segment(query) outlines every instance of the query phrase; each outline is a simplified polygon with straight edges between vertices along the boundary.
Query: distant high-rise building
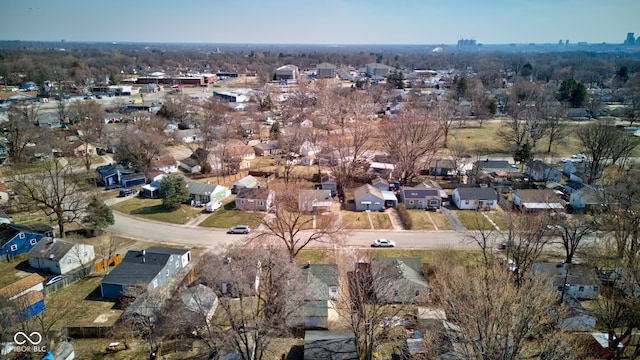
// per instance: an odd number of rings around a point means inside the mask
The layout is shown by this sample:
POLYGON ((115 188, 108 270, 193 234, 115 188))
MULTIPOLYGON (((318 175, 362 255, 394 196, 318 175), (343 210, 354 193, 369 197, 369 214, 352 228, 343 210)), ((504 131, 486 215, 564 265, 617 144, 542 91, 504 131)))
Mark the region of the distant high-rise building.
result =
POLYGON ((624 40, 624 45, 632 46, 635 45, 635 39, 634 34, 635 33, 631 32, 627 34, 627 37, 625 41, 624 40))
POLYGON ((470 39, 460 39, 457 44, 457 48, 460 50, 465 51, 470 51, 477 50, 477 45, 476 40, 470 39))
POLYGON ((568 38, 565 42, 565 45, 568 46, 569 44, 569 40, 568 38))
POLYGON ((561 46, 564 44, 562 39, 560 39, 558 45, 561 46))

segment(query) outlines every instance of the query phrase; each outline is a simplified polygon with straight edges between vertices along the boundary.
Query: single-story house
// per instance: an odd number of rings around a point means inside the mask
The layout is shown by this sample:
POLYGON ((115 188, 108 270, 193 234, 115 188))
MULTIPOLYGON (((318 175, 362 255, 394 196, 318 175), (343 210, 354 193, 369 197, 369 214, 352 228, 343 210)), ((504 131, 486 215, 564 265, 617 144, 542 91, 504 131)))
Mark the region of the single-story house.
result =
POLYGON ((179 139, 184 143, 188 143, 199 142, 203 141, 203 137, 199 129, 185 129, 183 130, 176 130, 175 132, 178 139, 179 139))
POLYGON ((198 160, 191 156, 190 157, 183 159, 179 161, 179 167, 188 173, 197 173, 201 171, 201 166, 198 160))
POLYGON ((369 184, 365 184, 355 189, 354 191, 355 211, 382 211, 388 207, 397 207, 397 198, 392 191, 382 191, 375 187, 369 184))
POLYGON ((34 246, 28 253, 28 262, 31 267, 54 274, 65 274, 82 266, 89 264, 89 268, 95 259, 95 255, 93 246, 88 244, 75 243, 55 238, 44 238, 34 246))
POLYGON ((458 209, 465 210, 494 210, 497 208, 498 200, 498 194, 495 189, 486 187, 488 188, 457 188, 452 191, 452 201, 458 209))
POLYGON ((372 260, 370 264, 370 269, 373 281, 384 281, 389 283, 384 286, 380 286, 374 285, 377 300, 391 304, 394 303, 411 303, 422 302, 429 294, 430 289, 426 280, 421 259, 417 258, 391 258, 379 257, 372 260))
POLYGON ((401 192, 404 205, 408 209, 439 209, 441 205, 442 196, 441 198, 440 190, 436 189, 427 188, 423 186, 418 186, 416 187, 403 187, 401 192))
POLYGON ((444 176, 449 176, 456 175, 458 170, 457 167, 456 162, 450 159, 435 159, 430 161, 428 167, 429 171, 429 175, 444 176))
POLYGON ((339 360, 358 360, 359 358, 356 349, 356 341, 354 333, 350 331, 312 331, 305 331, 304 342, 304 360, 332 359, 339 360))
POLYGON ((318 154, 320 151, 319 147, 308 140, 305 140, 302 144, 300 148, 300 155, 304 157, 305 157, 318 154))
POLYGON ((530 176, 533 181, 544 182, 552 181, 553 182, 560 183, 562 179, 562 171, 551 166, 552 165, 547 164, 540 160, 534 160, 524 165, 524 173, 530 176))
POLYGON ((472 170, 474 173, 485 172, 483 173, 506 172, 508 173, 513 172, 519 172, 519 169, 517 167, 513 167, 508 161, 504 160, 491 160, 488 159, 475 162, 472 170))
POLYGON ((569 205, 572 207, 573 213, 592 213, 602 211, 604 202, 603 194, 598 190, 588 185, 585 185, 579 189, 570 193, 569 198, 569 205))
POLYGON ((147 291, 164 286, 183 268, 191 261, 191 254, 189 250, 171 248, 155 247, 151 247, 141 251, 129 250, 124 257, 121 263, 115 267, 112 271, 103 278, 100 285, 101 293, 102 297, 109 298, 121 298, 126 291, 128 287, 143 285, 147 291))
POLYGON ((53 237, 54 233, 52 228, 43 224, 36 224, 29 226, 20 225, 12 223, 8 224, 4 223, 0 225, 0 261, 4 261, 21 254, 26 253, 32 249, 43 237, 53 237), (36 228, 34 225, 43 225, 36 228))
POLYGON ((279 141, 264 141, 254 145, 253 144, 253 148, 257 156, 266 156, 277 155, 281 153, 282 151, 279 141))
POLYGON ((587 265, 577 264, 567 264, 563 262, 559 263, 532 263, 532 274, 536 274, 543 276, 552 280, 552 289, 559 291, 576 298, 580 300, 597 299, 601 286, 601 281, 593 267, 587 265))
POLYGON ((74 156, 81 156, 79 157, 90 156, 96 154, 96 146, 90 143, 83 141, 76 141, 70 146, 72 147, 74 156))
POLYGON ((62 122, 61 124, 60 118, 56 112, 52 113, 48 112, 46 113, 42 113, 38 115, 36 119, 36 123, 39 127, 60 128, 62 127, 62 122))
POLYGON ((44 277, 36 273, 33 273, 16 281, 0 289, 0 296, 7 299, 12 300, 24 295, 32 291, 41 292, 44 288, 44 277))
POLYGON ((564 212, 565 206, 564 201, 558 196, 554 190, 548 189, 518 189, 512 193, 512 204, 522 211, 536 211, 547 210, 564 212))
POLYGON ((244 160, 251 160, 255 158, 255 153, 254 149, 250 146, 239 142, 234 142, 226 145, 223 151, 223 159, 228 162, 228 159, 233 159, 238 158, 244 160))
POLYGON ((299 211, 304 212, 312 212, 316 213, 325 212, 331 211, 332 199, 331 190, 300 190, 299 195, 299 211))
POLYGON ((338 298, 338 267, 334 264, 308 264, 302 266, 302 271, 300 280, 303 285, 301 292, 303 295, 302 303, 294 313, 292 318, 287 324, 289 327, 299 329, 328 329, 329 319, 339 317, 333 304, 338 298))
POLYGON ((103 165, 96 168, 101 184, 104 184, 106 190, 122 187, 128 187, 145 184, 146 182, 146 178, 144 174, 134 172, 134 171, 120 164, 110 164, 108 165, 103 165))
POLYGON ((371 162, 369 167, 366 173, 374 176, 378 176, 383 178, 390 179, 393 172, 395 168, 395 164, 378 162, 371 162))
POLYGON ((283 66, 279 67, 275 70, 275 80, 279 81, 280 80, 294 80, 298 78, 299 72, 298 66, 290 64, 288 64, 283 66))
POLYGON ((106 113, 103 119, 105 124, 110 123, 118 123, 122 121, 123 119, 123 115, 119 113, 106 113))
POLYGON ((275 192, 267 188, 241 188, 237 194, 235 201, 236 209, 243 211, 268 211, 272 205, 275 197, 275 192))
POLYGON ((179 165, 175 158, 169 155, 163 156, 155 156, 150 162, 150 170, 156 170, 161 171, 168 174, 173 173, 179 171, 179 165))
POLYGON ((14 325, 22 321, 30 318, 44 311, 45 306, 44 301, 44 296, 42 292, 44 288, 44 278, 37 273, 33 273, 0 289, 0 297, 7 299, 15 305, 16 311, 10 315, 5 319, 9 326, 14 325))
POLYGON ((389 181, 378 176, 371 181, 371 185, 377 188, 382 191, 387 191, 391 190, 391 189, 389 181))
POLYGON ((321 181, 320 188, 322 190, 330 190, 332 196, 335 196, 337 191, 337 182, 336 182, 334 177, 330 175, 325 175, 321 177, 321 181))
POLYGON ((251 175, 249 175, 233 183, 233 185, 231 191, 232 194, 237 194, 240 189, 249 188, 253 188, 258 186, 258 180, 254 177, 251 175))
POLYGON ((230 190, 223 186, 215 184, 195 182, 187 182, 187 187, 190 193, 190 200, 192 205, 196 205, 201 204, 203 205, 212 201, 221 201, 230 195, 230 190))
POLYGON ((155 180, 157 181, 152 181, 151 183, 144 185, 141 189, 140 196, 147 198, 153 199, 159 197, 159 192, 161 187, 160 180, 155 180))

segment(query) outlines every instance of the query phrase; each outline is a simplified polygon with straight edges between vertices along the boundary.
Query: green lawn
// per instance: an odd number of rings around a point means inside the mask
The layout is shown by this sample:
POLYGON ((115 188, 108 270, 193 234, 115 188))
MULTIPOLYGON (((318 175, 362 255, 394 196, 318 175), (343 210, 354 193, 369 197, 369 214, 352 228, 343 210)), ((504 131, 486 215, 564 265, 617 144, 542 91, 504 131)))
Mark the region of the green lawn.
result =
POLYGON ((408 212, 411 217, 412 221, 412 226, 413 224, 412 230, 435 230, 434 224, 428 216, 425 210, 408 210, 408 212))
POLYGON ((486 214, 496 225, 498 227, 502 230, 507 229, 508 227, 508 222, 507 215, 502 211, 491 211, 486 213, 486 214))
POLYGON ((371 227, 366 213, 362 212, 357 212, 342 210, 341 215, 343 224, 346 229, 370 229, 371 227))
POLYGON ((439 230, 453 230, 452 226, 443 214, 439 212, 429 212, 428 215, 435 224, 439 230))
POLYGON ((390 219, 387 213, 372 213, 370 214, 372 221, 373 225, 375 229, 393 229, 393 227, 390 219))
POLYGON ((491 223, 481 212, 465 210, 453 210, 459 219, 468 230, 490 230, 495 229, 491 223))
POLYGON ((264 213, 256 212, 247 212, 235 210, 232 208, 236 205, 233 203, 229 203, 206 218, 199 226, 215 228, 229 228, 240 224, 249 226, 256 229, 260 224, 265 215, 264 213))
POLYGON ((183 204, 176 210, 172 211, 168 211, 163 207, 161 199, 147 199, 136 197, 132 197, 132 198, 116 204, 112 206, 112 209, 127 214, 153 220, 158 221, 176 224, 184 224, 200 215, 202 212, 202 208, 196 208, 183 204))
POLYGON ((0 274, 3 274, 0 277, 0 288, 4 287, 14 282, 19 280, 23 277, 29 274, 23 272, 18 268, 28 267, 27 258, 27 254, 23 254, 16 257, 10 262, 0 262, 0 274))

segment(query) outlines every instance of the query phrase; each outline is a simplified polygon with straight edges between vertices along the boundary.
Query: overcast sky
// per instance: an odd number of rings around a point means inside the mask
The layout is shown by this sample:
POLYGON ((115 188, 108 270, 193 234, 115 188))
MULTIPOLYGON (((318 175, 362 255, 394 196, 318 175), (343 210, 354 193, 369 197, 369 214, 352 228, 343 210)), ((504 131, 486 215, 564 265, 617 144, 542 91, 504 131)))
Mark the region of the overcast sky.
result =
POLYGON ((0 40, 145 42, 317 44, 455 44, 460 38, 475 39, 478 43, 491 44, 524 43, 556 43, 560 41, 621 44, 629 31, 640 37, 640 0, 360 0, 91 0, 0 0, 0 40))

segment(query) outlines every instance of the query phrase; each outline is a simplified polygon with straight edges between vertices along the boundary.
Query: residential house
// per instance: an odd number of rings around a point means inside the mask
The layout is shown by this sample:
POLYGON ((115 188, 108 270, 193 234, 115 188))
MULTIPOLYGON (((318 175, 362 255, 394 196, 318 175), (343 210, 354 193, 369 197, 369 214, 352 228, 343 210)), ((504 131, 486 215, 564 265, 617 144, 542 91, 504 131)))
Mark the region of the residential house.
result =
POLYGON ((401 191, 403 202, 407 209, 413 209, 436 210, 440 208, 442 199, 440 189, 428 188, 421 184, 415 187, 403 187, 401 191))
POLYGON ((50 238, 42 238, 28 253, 28 262, 31 267, 54 274, 66 274, 78 268, 87 265, 91 266, 95 258, 93 245, 69 242, 62 239, 50 238))
POLYGON ((30 144, 24 147, 24 154, 25 158, 31 161, 45 161, 53 159, 53 150, 50 145, 42 144, 30 144))
POLYGON ((584 332, 593 331, 595 328, 597 318, 590 313, 581 303, 581 302, 572 296, 563 296, 563 300, 565 309, 560 319, 559 324, 562 330, 572 332, 584 332))
POLYGON ((319 189, 324 190, 330 190, 332 196, 335 196, 337 191, 337 183, 335 177, 329 174, 328 174, 321 176, 321 183, 319 187, 319 189))
POLYGON ((38 115, 36 119, 36 123, 39 127, 60 128, 62 127, 62 122, 61 124, 60 118, 57 113, 45 112, 47 113, 42 113, 38 115))
POLYGON ((10 193, 10 192, 4 184, 0 182, 0 206, 1 204, 5 204, 9 201, 10 193))
POLYGON ((191 155, 190 157, 183 159, 179 161, 179 167, 188 173, 197 173, 201 172, 201 166, 199 161, 193 156, 195 155, 191 155))
POLYGON ((465 210, 496 210, 499 196, 495 189, 486 187, 488 188, 457 188, 452 191, 452 201, 458 209, 465 210))
POLYGON ((388 76, 391 72, 391 67, 384 64, 378 63, 370 63, 366 65, 365 72, 367 76, 376 80, 382 79, 388 76))
POLYGON ((429 162, 428 168, 429 170, 429 175, 442 176, 452 176, 457 174, 458 172, 457 166, 455 161, 450 159, 434 159, 429 162))
POLYGON ((214 290, 207 286, 202 284, 200 284, 186 288, 181 287, 178 295, 181 300, 180 307, 176 312, 180 319, 198 327, 205 326, 210 322, 219 304, 219 300, 214 290))
POLYGON ((640 270, 636 268, 614 268, 609 277, 608 278, 609 283, 611 284, 621 291, 626 295, 635 298, 640 298, 640 270))
POLYGON ((311 212, 315 213, 330 212, 332 203, 331 190, 321 190, 300 190, 299 195, 299 211, 304 212, 311 212))
POLYGON ((533 181, 542 182, 547 182, 551 181, 553 182, 560 183, 562 179, 562 171, 551 166, 547 164, 540 160, 533 160, 525 165, 524 169, 524 173, 530 176, 533 181))
POLYGON ((110 164, 108 165, 97 166, 96 171, 100 179, 100 183, 104 185, 106 190, 122 187, 128 187, 145 184, 146 182, 146 178, 144 174, 137 173, 122 164, 110 164))
POLYGON ((430 289, 426 280, 421 259, 417 258, 385 258, 381 257, 372 259, 370 266, 373 281, 378 281, 389 282, 387 287, 373 286, 377 289, 376 298, 380 301, 388 303, 411 303, 422 302, 429 294, 430 289))
POLYGON ((369 167, 367 171, 367 174, 387 179, 390 179, 392 175, 395 168, 395 164, 389 163, 375 162, 371 162, 369 167))
POLYGON ((382 211, 388 207, 396 207, 398 201, 396 195, 391 191, 382 191, 375 187, 369 184, 365 184, 355 189, 354 191, 355 211, 382 211))
POLYGON ((263 141, 253 146, 254 151, 257 156, 266 156, 279 155, 282 151, 279 141, 263 141))
POLYGON ((261 188, 243 188, 238 191, 235 201, 236 209, 243 211, 268 211, 271 207, 273 203, 275 195, 274 191, 267 188, 261 188))
POLYGON ((224 149, 222 158, 223 162, 231 164, 237 165, 237 170, 244 170, 250 168, 250 162, 248 161, 255 159, 255 153, 254 149, 250 146, 240 142, 229 142, 224 149))
POLYGON ((151 159, 150 164, 150 169, 153 170, 161 171, 168 174, 174 173, 179 171, 179 164, 173 156, 169 155, 163 156, 156 156, 151 159))
POLYGON ((28 319, 40 313, 45 310, 44 297, 42 291, 44 288, 44 278, 37 273, 33 273, 0 289, 0 297, 7 299, 15 305, 16 311, 9 315, 5 320, 9 326, 14 325, 20 322, 28 319))
POLYGON ((518 168, 511 165, 508 161, 504 160, 491 160, 488 159, 475 162, 472 171, 475 173, 483 172, 485 173, 504 172, 508 173, 513 172, 519 172, 518 168))
POLYGON ((206 204, 212 201, 221 201, 230 195, 230 190, 223 186, 215 184, 196 182, 187 182, 187 188, 189 189, 190 197, 191 204, 195 206, 202 205, 206 204))
POLYGON ((237 194, 240 189, 249 188, 253 188, 258 186, 258 180, 254 177, 251 175, 249 175, 233 183, 233 185, 231 191, 232 194, 237 194))
POLYGON ((0 261, 4 261, 21 254, 26 253, 32 248, 44 237, 53 237, 54 233, 52 228, 43 224, 41 227, 27 226, 10 223, 11 224, 0 224, 0 261))
POLYGON ((120 123, 123 119, 123 115, 119 113, 108 113, 106 114, 105 114, 103 119, 105 124, 112 123, 120 123))
POLYGON ((294 65, 289 64, 280 67, 276 69, 275 74, 275 79, 276 81, 285 80, 293 80, 297 79, 299 75, 299 71, 298 67, 294 65))
POLYGON ((310 330, 311 329, 329 329, 329 318, 336 319, 338 315, 333 302, 337 300, 339 295, 338 284, 338 267, 334 264, 308 264, 302 266, 300 281, 303 285, 300 293, 303 297, 302 302, 294 313, 291 320, 287 324, 290 328, 310 330))
POLYGON ((202 134, 199 129, 186 129, 182 130, 177 130, 175 131, 177 138, 181 140, 184 143, 202 142, 203 138, 202 134))
POLYGON ((305 140, 302 144, 300 148, 300 155, 304 157, 306 157, 318 154, 320 151, 319 147, 310 141, 309 140, 305 140))
POLYGON ((563 263, 532 263, 532 274, 536 274, 552 280, 552 289, 562 292, 566 295, 570 295, 580 300, 596 299, 598 298, 601 285, 601 281, 597 275, 593 267, 581 264, 567 264, 563 263))
POLYGON ((514 206, 524 212, 543 211, 549 211, 564 212, 565 206, 564 202, 556 193, 556 191, 549 189, 518 189, 512 193, 512 201, 514 206))
POLYGON ((125 294, 129 287, 138 286, 143 286, 146 290, 150 290, 165 286, 175 275, 191 261, 191 254, 189 250, 158 247, 151 247, 141 251, 129 250, 124 257, 121 263, 117 266, 108 274, 102 280, 100 286, 102 298, 120 298, 125 294))
POLYGON ((77 141, 73 143, 72 142, 71 146, 74 156, 80 157, 91 156, 96 154, 96 148, 97 147, 92 144, 85 141, 77 141))
POLYGON ((337 71, 336 73, 337 68, 334 64, 326 63, 321 63, 316 65, 316 78, 319 79, 332 79, 336 77, 337 71))
POLYGON ((573 213, 597 213, 603 210, 603 205, 604 201, 602 192, 589 185, 585 185, 570 193, 569 198, 569 204, 571 207, 573 213))
POLYGON ((387 191, 391 190, 390 184, 388 180, 377 176, 371 181, 371 185, 377 188, 382 191, 387 191))
POLYGON ((304 360, 332 359, 333 360, 359 360, 356 348, 356 341, 354 333, 350 331, 306 331, 304 337, 304 360))
POLYGON ((9 300, 13 300, 28 293, 32 291, 41 292, 44 288, 44 277, 36 273, 32 273, 0 289, 0 297, 5 298, 9 300))
POLYGON ((0 164, 4 164, 8 157, 8 149, 6 145, 2 144, 0 144, 0 164))

